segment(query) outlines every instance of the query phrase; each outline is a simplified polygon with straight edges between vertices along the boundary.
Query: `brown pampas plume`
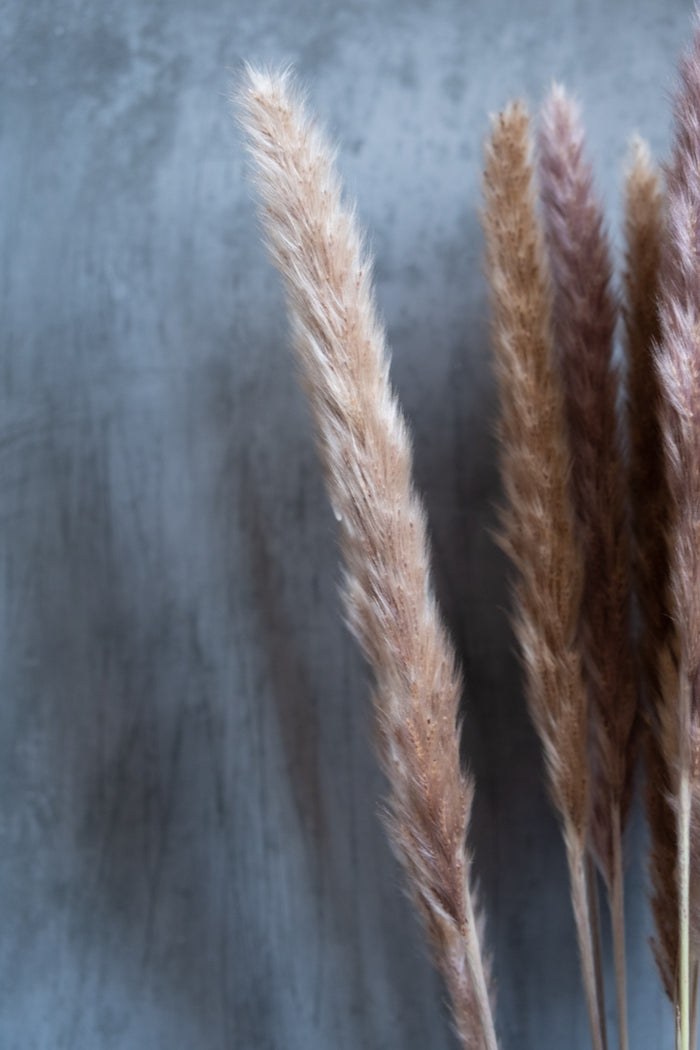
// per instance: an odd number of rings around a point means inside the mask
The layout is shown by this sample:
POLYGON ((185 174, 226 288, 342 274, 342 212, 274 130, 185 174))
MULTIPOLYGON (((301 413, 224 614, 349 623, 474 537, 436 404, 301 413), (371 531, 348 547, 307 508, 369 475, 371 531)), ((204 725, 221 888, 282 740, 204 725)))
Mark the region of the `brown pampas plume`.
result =
POLYGON ((602 207, 594 191, 592 169, 584 155, 584 136, 578 109, 559 85, 554 85, 542 109, 539 168, 545 227, 554 283, 554 328, 564 389, 566 422, 572 458, 571 484, 578 531, 584 554, 584 586, 580 625, 580 641, 589 699, 593 749, 591 843, 608 891, 612 919, 620 1050, 628 1048, 624 919, 622 835, 632 793, 638 704, 630 631, 630 547, 626 505, 626 474, 621 452, 617 412, 618 376, 612 365, 617 304, 611 289, 612 263, 604 229, 602 207))
POLYGON ((522 652, 530 713, 543 745, 552 798, 561 818, 571 880, 572 899, 594 1050, 603 1047, 602 1027, 595 982, 594 953, 587 896, 585 865, 590 800, 587 749, 587 704, 576 638, 583 578, 582 558, 576 542, 568 483, 569 461, 564 435, 562 395, 555 368, 552 335, 552 298, 541 227, 536 216, 529 117, 523 103, 515 102, 495 119, 486 150, 483 224, 486 240, 486 267, 490 285, 493 317, 493 342, 500 397, 501 469, 506 500, 502 515, 502 542, 514 565, 515 628, 522 652))
POLYGON ((690 1039, 691 1002, 691 903, 697 894, 696 857, 691 864, 692 851, 700 844, 690 829, 700 770, 700 469, 700 187, 697 175, 700 139, 700 23, 696 17, 693 45, 680 65, 680 86, 674 103, 675 135, 671 161, 667 170, 667 230, 662 249, 660 289, 661 338, 657 358, 662 391, 661 420, 665 443, 667 480, 670 498, 669 547, 671 611, 677 631, 678 680, 675 730, 678 742, 675 801, 677 808, 677 867, 679 928, 678 972, 679 1050, 688 1050, 690 1039))
POLYGON ((669 499, 660 415, 661 389, 655 358, 655 348, 659 341, 659 271, 664 228, 664 202, 659 176, 652 163, 648 147, 640 138, 632 141, 625 185, 625 232, 626 248, 624 282, 625 345, 627 362, 627 417, 629 448, 629 489, 631 512, 634 587, 642 620, 641 660, 652 703, 656 706, 663 696, 661 687, 663 655, 669 644, 673 626, 668 606, 668 542, 669 499))
POLYGON ((624 312, 627 367, 627 416, 629 447, 629 490, 631 510, 633 583, 640 614, 639 667, 647 693, 649 722, 645 735, 646 803, 651 842, 650 863, 652 906, 656 930, 652 945, 664 988, 672 1004, 677 1000, 678 926, 677 860, 675 816, 671 801, 677 794, 678 739, 675 713, 677 690, 675 634, 669 608, 668 533, 670 500, 666 476, 663 439, 660 416, 661 392, 654 351, 660 339, 659 304, 660 263, 664 228, 664 202, 659 176, 652 163, 648 147, 640 138, 633 139, 625 182, 625 233, 624 312))
POLYGON ((496 1050, 497 1045, 469 878, 470 859, 464 843, 474 787, 460 767, 458 717, 462 681, 431 590, 425 517, 411 480, 412 463, 408 432, 388 379, 389 357, 373 301, 369 258, 363 249, 351 209, 343 202, 329 147, 291 85, 289 75, 249 70, 237 97, 239 117, 246 132, 262 203, 262 219, 272 256, 285 281, 294 340, 313 414, 330 497, 340 528, 345 565, 345 601, 348 618, 373 669, 380 757, 390 785, 388 822, 392 840, 428 934, 436 961, 449 988, 456 1027, 463 1046, 472 1050, 496 1050))

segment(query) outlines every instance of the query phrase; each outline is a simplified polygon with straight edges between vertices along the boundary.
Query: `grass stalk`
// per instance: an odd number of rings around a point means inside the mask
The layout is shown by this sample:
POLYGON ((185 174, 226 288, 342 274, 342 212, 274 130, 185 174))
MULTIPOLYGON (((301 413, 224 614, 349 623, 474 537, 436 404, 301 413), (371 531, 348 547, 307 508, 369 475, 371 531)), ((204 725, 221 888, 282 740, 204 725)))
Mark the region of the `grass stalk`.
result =
POLYGON ((476 915, 474 911, 471 893, 466 893, 465 909, 467 929, 464 936, 465 952, 472 980, 473 994, 476 1007, 480 1020, 484 1046, 484 1050, 499 1050, 496 1035, 488 984, 482 958, 480 941, 478 935, 476 915))
POLYGON ((585 853, 578 842, 567 835, 567 857, 569 868, 572 902, 579 948, 582 980, 586 1002, 593 1050, 605 1050, 605 1041, 603 1033, 603 1024, 599 1006, 596 983, 594 942, 587 886, 585 853))
POLYGON ((689 1050, 690 1044, 690 973, 689 930, 690 852, 690 780, 686 770, 680 776, 678 807, 678 876, 679 902, 679 978, 678 1001, 679 1023, 679 1050, 689 1050))
POLYGON ((237 94, 239 120, 245 129, 268 247, 286 285, 294 342, 313 416, 331 502, 338 520, 344 563, 344 599, 347 619, 373 669, 378 751, 389 785, 385 822, 451 998, 455 1025, 464 1050, 497 1050, 488 989, 488 969, 480 950, 480 930, 469 880, 471 858, 465 843, 474 788, 460 761, 460 704, 463 681, 432 590, 427 524, 422 504, 413 486, 411 445, 407 427, 389 380, 389 351, 374 300, 370 261, 351 205, 344 200, 331 146, 307 110, 288 73, 248 69, 237 94))
POLYGON ((698 979, 700 971, 700 962, 694 952, 692 952, 691 965, 691 999, 690 1022, 690 1039, 692 1047, 697 1047, 698 984, 698 979))
POLYGON ((611 915, 614 963, 615 973, 619 1046, 620 1050, 629 1050, 627 1006, 625 938, 624 899, 624 879, 622 853, 622 825, 619 806, 614 806, 611 818, 612 846, 612 875, 609 896, 611 915))
POLYGON ((600 908, 595 861, 591 851, 586 850, 586 874, 589 910, 593 943, 594 962, 597 1000, 599 1015, 601 1019, 601 1032, 604 1050, 607 1050, 607 1035, 605 1003, 604 980, 602 958, 602 943, 600 917, 600 908))

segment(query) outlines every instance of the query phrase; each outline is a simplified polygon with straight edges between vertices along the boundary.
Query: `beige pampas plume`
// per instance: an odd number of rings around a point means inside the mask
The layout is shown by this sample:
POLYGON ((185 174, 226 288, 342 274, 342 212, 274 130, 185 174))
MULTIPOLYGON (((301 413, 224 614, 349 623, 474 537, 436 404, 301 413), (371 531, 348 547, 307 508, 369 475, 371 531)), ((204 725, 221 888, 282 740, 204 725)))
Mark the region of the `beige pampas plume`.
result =
POLYGON ((313 414, 330 496, 340 527, 345 566, 345 600, 348 617, 373 669, 380 755, 389 783, 389 826, 392 840, 431 941, 434 956, 449 988, 455 1022, 463 1046, 472 1050, 496 1050, 497 1046, 477 928, 465 839, 474 786, 460 768, 458 718, 462 682, 431 589, 425 517, 411 480, 410 438, 388 379, 389 357, 373 301, 369 257, 364 253, 351 208, 344 204, 330 149, 293 88, 288 75, 248 70, 236 100, 254 164, 255 181, 262 199, 262 219, 271 253, 286 285, 294 340, 313 414))
POLYGON ((564 388, 566 424, 572 459, 571 483, 577 528, 584 554, 584 586, 580 625, 580 640, 590 706, 592 733, 592 805, 591 842, 607 887, 612 919, 620 1050, 628 1048, 626 993, 622 836, 632 792, 638 704, 630 633, 630 544, 626 505, 626 473, 622 457, 617 410, 619 379, 612 363, 618 304, 611 289, 612 263, 604 225, 602 208, 594 189, 592 168, 585 156, 583 128, 578 108, 559 85, 555 85, 544 103, 539 138, 539 168, 545 229, 554 282, 554 330, 564 388))
POLYGON ((667 169, 667 229, 661 253, 660 286, 660 340, 657 359, 662 391, 661 420, 665 443, 670 515, 669 528, 670 606, 677 633, 678 680, 675 727, 678 743, 675 801, 677 806, 678 939, 678 997, 680 1050, 689 1050, 691 1018, 691 905, 698 892, 693 850, 700 844, 691 832, 691 818, 699 788, 700 766, 700 274, 700 183, 697 175, 700 152, 700 21, 696 14, 693 44, 680 64, 680 85, 674 102, 675 134, 671 160, 667 169))
POLYGON ((598 1050, 603 1046, 603 1029, 596 990, 593 941, 587 897, 585 866, 590 800, 587 742, 587 702, 576 638, 583 581, 582 557, 575 536, 568 481, 569 456, 564 435, 563 399, 556 371, 552 334, 552 297, 542 232, 535 209, 530 122, 524 105, 516 101, 495 119, 486 150, 483 224, 486 240, 486 267, 490 285, 493 317, 493 342, 500 397, 501 469, 506 500, 502 514, 503 544, 514 564, 515 627, 522 653, 530 713, 544 748, 551 794, 562 823, 571 880, 572 896, 593 1045, 598 1050))

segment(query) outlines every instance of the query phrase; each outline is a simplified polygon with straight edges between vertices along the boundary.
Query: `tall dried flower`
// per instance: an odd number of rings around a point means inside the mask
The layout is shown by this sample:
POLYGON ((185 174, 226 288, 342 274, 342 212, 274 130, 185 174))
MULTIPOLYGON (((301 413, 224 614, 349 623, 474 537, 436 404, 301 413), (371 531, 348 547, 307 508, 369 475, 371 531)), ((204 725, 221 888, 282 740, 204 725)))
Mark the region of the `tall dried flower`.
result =
POLYGON ((667 233, 662 247, 660 314, 661 339, 657 358, 662 391, 661 418, 665 444, 669 507, 670 604, 677 632, 678 679, 676 719, 678 750, 676 779, 679 928, 678 994, 681 1050, 688 1050, 690 1039, 690 950, 690 905, 697 892, 697 878, 691 879, 691 817, 693 796, 697 794, 700 769, 700 239, 700 182, 697 175, 700 158, 700 23, 697 18, 693 43, 680 65, 680 86, 674 102, 675 138, 667 176, 667 233))
POLYGON ((661 424, 659 416, 661 392, 654 351, 660 337, 658 301, 659 295, 659 271, 664 223, 664 205, 659 176, 653 165, 647 144, 636 137, 631 144, 630 159, 625 182, 625 235, 626 247, 624 281, 625 299, 623 308, 627 367, 627 415, 629 450, 629 488, 631 511, 634 588, 641 613, 643 636, 640 652, 645 676, 654 704, 660 695, 660 654, 668 644, 673 625, 668 609, 668 558, 667 535, 669 505, 661 424))
POLYGON ((552 798, 561 818, 571 878, 571 889, 593 1045, 598 1050, 603 1044, 602 1027, 595 985, 594 956, 586 887, 585 860, 589 815, 589 779, 587 749, 587 704, 576 637, 583 578, 582 556, 576 542, 568 483, 569 458, 564 435, 562 395, 554 359, 552 335, 552 299, 542 233, 535 210, 530 124, 525 105, 516 101, 495 119, 486 151, 483 224, 486 238, 486 263, 493 313, 493 342, 500 397, 501 470, 506 500, 502 514, 503 544, 514 564, 515 627, 522 653, 530 713, 543 745, 552 798))
POLYGON ((669 609, 668 527, 670 502, 666 474, 660 411, 661 391, 654 351, 660 340, 659 313, 659 275, 664 226, 664 202, 659 176, 653 165, 648 147, 640 138, 633 139, 625 184, 625 233, 624 312, 627 367, 627 414, 629 449, 629 490, 631 510, 633 583, 640 614, 639 665, 648 696, 649 724, 645 737, 647 814, 651 839, 650 862, 653 910, 656 932, 652 945, 666 993, 674 1003, 677 995, 678 925, 677 861, 675 815, 670 801, 676 794, 678 742, 675 712, 677 689, 674 629, 669 609))
POLYGON ((572 459, 571 483, 577 526, 584 553, 584 587, 580 626, 580 636, 593 731, 593 793, 591 841, 608 889, 613 925, 620 1050, 628 1050, 624 933, 622 834, 631 796, 637 700, 630 631, 630 549, 626 508, 626 475, 621 452, 617 418, 618 378, 612 363, 617 304, 611 289, 612 267, 600 203, 594 191, 592 169, 585 156, 583 131, 578 109, 559 86, 554 85, 543 107, 539 140, 541 189, 546 233, 554 284, 554 330, 565 394, 565 414, 572 459))
POLYGON ((390 834, 451 995, 454 1018, 463 1046, 472 1050, 496 1050, 496 1040, 469 879, 469 857, 464 843, 474 787, 460 767, 458 720, 461 680, 431 589, 425 517, 411 480, 412 463, 408 432, 388 379, 389 357, 372 297, 369 258, 363 250, 351 209, 342 202, 340 185, 325 138, 309 118, 287 75, 250 70, 238 97, 240 117, 246 130, 262 204, 262 218, 272 256, 286 283, 294 340, 313 414, 330 497, 339 523, 345 564, 345 601, 348 617, 374 671, 380 754, 390 787, 390 834))

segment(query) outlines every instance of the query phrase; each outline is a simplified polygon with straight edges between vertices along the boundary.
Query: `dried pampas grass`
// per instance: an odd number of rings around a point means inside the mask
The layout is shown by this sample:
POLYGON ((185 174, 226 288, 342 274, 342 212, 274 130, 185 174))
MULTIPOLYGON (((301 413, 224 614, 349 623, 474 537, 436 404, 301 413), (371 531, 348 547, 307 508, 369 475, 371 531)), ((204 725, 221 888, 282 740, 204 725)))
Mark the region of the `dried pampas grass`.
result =
POLYGON ((671 160, 667 170, 667 233, 662 246, 660 278, 660 340, 657 359, 662 393, 660 418, 665 441, 666 473, 669 495, 669 548, 670 608, 676 626, 678 667, 675 732, 677 751, 673 781, 677 818, 678 954, 677 999, 679 1014, 680 1050, 688 1050, 690 1042, 691 992, 691 956, 697 957, 696 931, 691 927, 691 905, 698 892, 694 851, 700 844, 700 835, 691 835, 692 817, 699 789, 700 761, 700 280, 700 186, 697 175, 700 148, 700 25, 697 16, 692 47, 680 65, 680 87, 674 103, 675 136, 671 160))
POLYGON ((407 429, 388 379, 389 357, 372 296, 369 258, 363 249, 351 209, 343 202, 329 147, 294 90, 288 75, 248 69, 236 101, 253 160, 255 181, 262 200, 262 219, 272 256, 285 281, 296 349, 313 414, 330 497, 338 520, 345 563, 345 602, 348 618, 373 668, 380 756, 390 785, 388 822, 393 845, 406 872, 411 894, 422 916, 437 963, 449 988, 456 1027, 463 1046, 472 1050, 497 1050, 486 968, 482 957, 465 838, 474 787, 460 767, 458 717, 462 681, 431 590, 427 536, 423 509, 411 483, 411 452, 407 429))
POLYGON ((506 499, 502 514, 502 543, 514 565, 515 628, 522 652, 530 713, 543 745, 551 794, 562 822, 592 1039, 595 1050, 604 1046, 603 1026, 595 975, 594 949, 586 882, 585 859, 590 810, 590 783, 587 749, 587 705, 579 650, 576 641, 583 581, 583 560, 576 540, 568 488, 569 456, 564 438, 563 401, 554 358, 551 285, 541 226, 536 216, 529 117, 523 103, 515 102, 496 118, 486 148, 483 222, 493 317, 493 342, 500 397, 501 470, 506 499))
POLYGON ((591 844, 607 887, 612 919, 620 1050, 628 1048, 623 890, 622 834, 631 799, 636 735, 637 697, 630 634, 630 551, 626 505, 626 477, 622 457, 617 413, 618 377, 612 363, 618 304, 612 291, 612 265, 601 205, 594 190, 592 168, 585 155, 583 128, 578 108, 561 87, 555 84, 544 103, 539 138, 539 167, 545 229, 554 282, 554 330, 565 397, 565 416, 572 462, 571 485, 576 521, 584 558, 584 584, 579 633, 592 722, 592 795, 591 844))
POLYGON ((664 204, 659 175, 653 164, 647 144, 637 137, 632 141, 625 181, 625 243, 624 298, 625 346, 627 366, 627 422, 629 453, 629 490, 632 531, 632 558, 634 586, 642 621, 640 660, 653 702, 661 696, 662 654, 668 645, 673 626, 668 607, 668 553, 667 536, 669 505, 660 414, 661 389, 655 361, 655 349, 660 337, 658 301, 660 260, 664 226, 664 204))
POLYGON ((633 139, 625 182, 625 231, 624 312, 627 368, 627 418, 629 453, 629 493, 631 510, 633 583, 640 615, 639 668, 646 689, 649 712, 645 737, 646 803, 651 842, 650 867, 655 934, 652 945, 664 988, 672 1004, 677 1002, 678 938, 678 897, 676 881, 677 858, 675 816, 672 801, 677 794, 678 733, 676 720, 677 668, 675 632, 670 610, 668 537, 670 501, 665 465, 661 411, 661 386, 654 353, 660 340, 659 297, 660 262, 664 230, 664 200, 659 175, 652 162, 648 146, 639 138, 633 139))
MULTIPOLYGON (((612 362, 618 303, 601 204, 595 192, 578 109, 556 85, 543 106, 536 171, 529 114, 518 101, 495 118, 486 150, 483 221, 493 317, 493 344, 501 408, 499 430, 504 500, 501 541, 513 564, 514 624, 522 655, 529 710, 543 746, 549 790, 561 822, 593 1049, 607 1050, 595 863, 605 879, 611 908, 620 1049, 628 1050, 622 840, 631 795, 642 692, 655 960, 676 1016, 676 1050, 689 1050, 696 1023, 700 945, 700 180, 700 14, 692 48, 683 62, 675 109, 675 141, 664 194, 644 143, 634 142, 625 183, 624 345, 627 362, 626 414, 630 456, 624 461, 619 420, 619 378, 612 362), (639 613, 639 636, 629 632, 632 594, 639 613)), ((345 612, 374 672, 378 748, 389 785, 388 830, 450 994, 456 1031, 467 1050, 497 1050, 487 969, 465 840, 475 786, 461 767, 459 749, 460 672, 432 593, 425 516, 413 486, 409 435, 389 380, 389 356, 371 292, 370 263, 334 170, 332 152, 285 74, 248 70, 235 100, 250 150, 268 244, 286 285, 293 335, 342 542, 345 612)))

